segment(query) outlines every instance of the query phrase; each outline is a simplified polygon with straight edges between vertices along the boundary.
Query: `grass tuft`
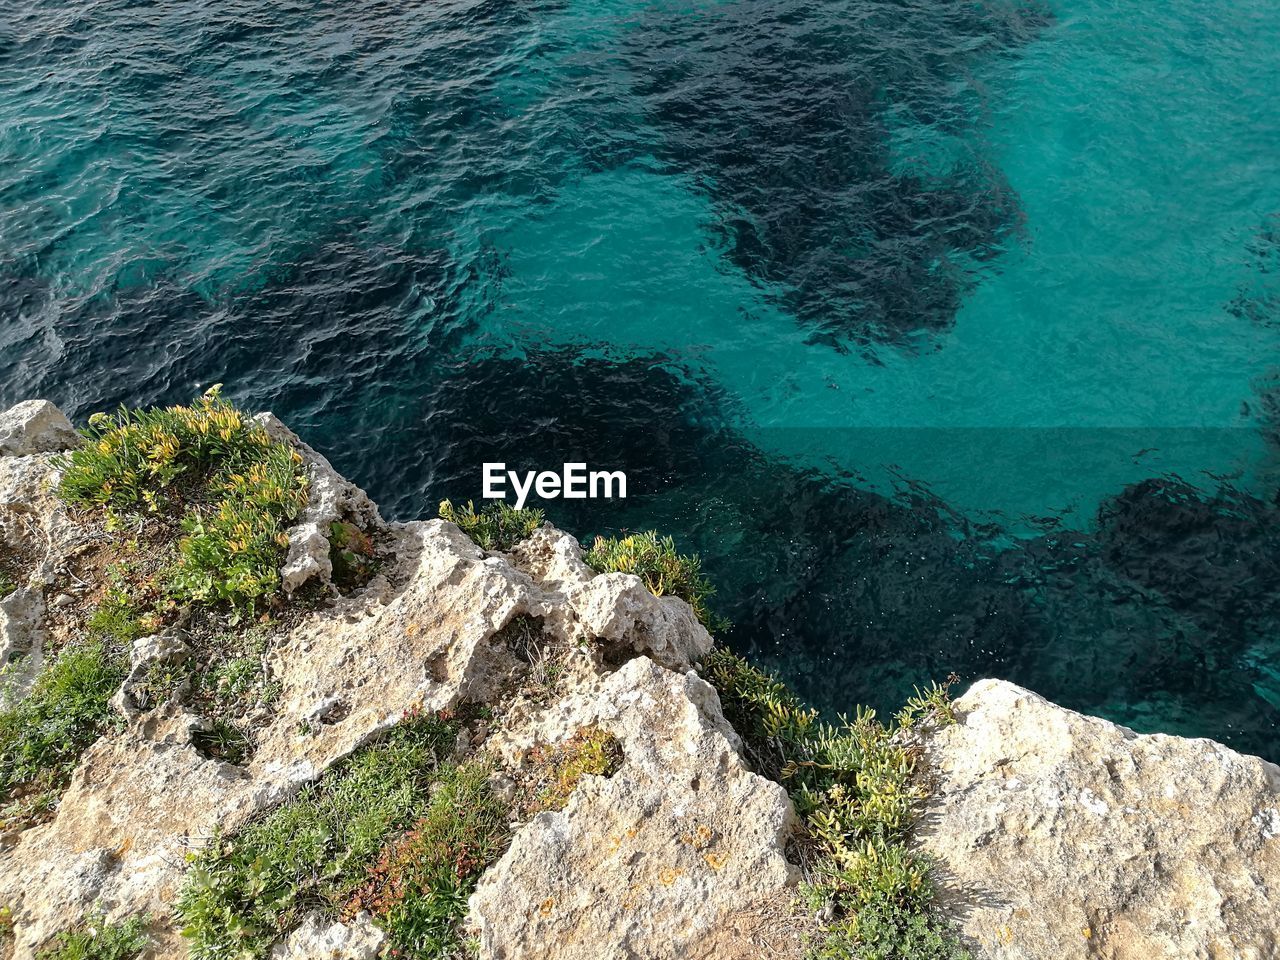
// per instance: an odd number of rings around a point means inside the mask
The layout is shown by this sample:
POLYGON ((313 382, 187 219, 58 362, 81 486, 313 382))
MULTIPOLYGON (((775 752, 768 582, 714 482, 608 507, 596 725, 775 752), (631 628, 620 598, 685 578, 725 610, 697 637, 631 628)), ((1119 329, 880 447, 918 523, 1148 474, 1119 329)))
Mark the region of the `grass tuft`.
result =
POLYGON ((314 908, 335 917, 370 908, 405 956, 440 956, 432 945, 454 943, 467 896, 479 871, 505 842, 506 808, 489 792, 487 767, 473 763, 460 766, 451 760, 457 722, 437 715, 410 715, 382 741, 363 749, 290 800, 232 836, 217 839, 194 860, 176 905, 194 960, 266 957, 272 944, 314 908))
POLYGON ((65 648, 37 680, 29 695, 8 710, 0 712, 0 797, 4 800, 3 825, 24 822, 47 811, 66 785, 82 752, 107 730, 120 727, 123 722, 108 703, 128 672, 124 659, 99 643, 65 648))
POLYGON ((507 550, 528 537, 542 525, 545 519, 544 511, 528 508, 516 509, 501 501, 487 502, 478 512, 470 500, 464 507, 456 507, 447 499, 439 504, 439 517, 455 524, 484 550, 493 551, 507 550))
POLYGON ((132 597, 126 588, 118 584, 108 588, 98 606, 90 616, 86 625, 91 635, 126 649, 136 640, 155 629, 158 624, 149 618, 142 608, 132 597))
POLYGON ((638 575, 656 596, 674 595, 688 602, 698 619, 712 632, 724 631, 730 624, 711 613, 707 603, 715 590, 702 571, 699 556, 679 554, 671 537, 660 537, 654 530, 618 538, 597 537, 584 558, 587 564, 602 573, 619 572, 638 575))
POLYGON ((37 953, 36 960, 135 960, 150 943, 146 931, 151 919, 144 915, 134 916, 119 924, 107 923, 104 917, 90 918, 74 929, 58 935, 51 946, 37 953))
POLYGON ((969 956, 933 905, 935 894, 926 860, 909 847, 915 809, 926 795, 917 778, 918 749, 907 746, 898 731, 954 721, 945 687, 935 687, 912 698, 892 728, 879 723, 873 711, 859 709, 852 721, 844 718, 836 725, 823 723, 779 681, 726 650, 715 650, 702 665, 703 676, 717 688, 727 717, 741 733, 760 772, 776 776, 788 787, 816 855, 804 893, 813 909, 833 909, 834 918, 810 949, 810 960, 960 960, 969 956))

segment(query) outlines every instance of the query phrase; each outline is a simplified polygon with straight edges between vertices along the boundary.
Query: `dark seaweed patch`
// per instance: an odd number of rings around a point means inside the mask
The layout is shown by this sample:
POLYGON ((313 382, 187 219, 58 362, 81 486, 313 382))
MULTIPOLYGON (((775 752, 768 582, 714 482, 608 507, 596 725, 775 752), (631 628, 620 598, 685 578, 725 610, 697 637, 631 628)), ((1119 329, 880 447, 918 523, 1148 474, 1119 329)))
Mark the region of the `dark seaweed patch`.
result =
POLYGON ((822 340, 897 341, 915 332, 947 329, 973 276, 964 262, 996 257, 1020 219, 1016 199, 998 170, 971 152, 970 157, 928 177, 893 170, 892 125, 932 126, 946 135, 964 135, 976 108, 971 74, 988 59, 1030 41, 1049 19, 1042 4, 847 2, 833 9, 792 0, 743 0, 706 7, 667 3, 651 7, 640 18, 623 51, 647 118, 660 134, 659 156, 673 170, 689 172, 720 208, 717 227, 735 264, 762 283, 780 287, 782 302, 822 340))
POLYGON ((576 460, 628 470, 632 495, 626 502, 554 501, 533 504, 582 536, 656 527, 674 534, 682 549, 699 552, 718 591, 712 606, 735 622, 728 644, 776 667, 801 694, 833 714, 860 702, 891 710, 913 686, 957 672, 967 679, 995 675, 1018 682, 1071 707, 1100 713, 1141 728, 1213 736, 1245 750, 1274 757, 1280 723, 1280 527, 1275 506, 1224 486, 1209 494, 1175 479, 1153 479, 1127 488, 1102 506, 1095 526, 1080 531, 1057 525, 1031 540, 1011 540, 999 526, 972 524, 927 489, 904 484, 894 497, 868 491, 854 478, 798 469, 764 455, 726 422, 723 397, 666 357, 611 359, 602 350, 564 350, 468 357, 423 398, 424 431, 423 497, 479 492, 479 462, 528 456, 523 470, 576 460))

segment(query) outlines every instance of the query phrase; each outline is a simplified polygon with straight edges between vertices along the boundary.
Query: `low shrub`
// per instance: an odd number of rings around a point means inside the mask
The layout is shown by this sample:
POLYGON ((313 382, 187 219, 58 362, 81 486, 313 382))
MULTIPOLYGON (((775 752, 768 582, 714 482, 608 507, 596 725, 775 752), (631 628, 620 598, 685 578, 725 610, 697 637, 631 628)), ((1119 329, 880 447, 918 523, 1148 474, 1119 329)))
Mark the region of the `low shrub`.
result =
POLYGON ((66 785, 81 753, 106 731, 124 724, 108 703, 127 673, 127 662, 100 643, 65 648, 37 680, 28 696, 9 709, 0 713, 0 795, 5 801, 4 820, 22 821, 45 810, 66 785))
POLYGON ((135 960, 150 943, 146 931, 151 918, 140 914, 117 924, 107 923, 104 917, 91 918, 75 928, 58 935, 50 946, 36 953, 36 960, 135 960))
POLYGON ((926 795, 915 773, 920 754, 899 731, 954 720, 945 687, 935 687, 912 698, 890 728, 880 723, 872 710, 859 709, 853 719, 828 725, 774 678, 726 650, 710 653, 701 667, 702 675, 717 688, 726 716, 741 733, 760 772, 776 777, 787 786, 804 824, 814 857, 805 894, 812 908, 834 908, 835 917, 811 947, 811 960, 961 960, 968 955, 933 905, 935 892, 925 859, 912 851, 909 844, 915 809, 926 795))
POLYGON ((542 525, 545 519, 543 511, 530 508, 515 509, 502 501, 490 501, 477 511, 470 500, 464 507, 456 507, 447 499, 439 504, 439 517, 455 524, 484 550, 495 551, 507 550, 528 537, 542 525))
POLYGON ((686 601, 703 624, 713 632, 727 629, 728 623, 712 614, 707 604, 715 589, 701 571, 701 562, 698 556, 679 554, 671 537, 659 537, 655 530, 620 537, 597 537, 584 558, 587 564, 601 573, 618 572, 636 574, 656 596, 673 595, 686 601))
POLYGON ((280 584, 279 571, 289 542, 285 529, 307 503, 308 488, 299 453, 285 446, 268 442, 255 448, 256 458, 248 463, 229 461, 209 489, 218 499, 215 506, 194 509, 183 518, 182 529, 186 535, 180 543, 180 558, 168 582, 177 598, 197 602, 224 602, 252 609, 255 599, 276 593, 280 584))
MULTIPOLYGON (((429 945, 460 918, 468 882, 504 838, 493 830, 505 826, 505 811, 488 792, 487 770, 473 764, 460 767, 450 761, 457 723, 437 715, 409 716, 382 741, 360 751, 292 799, 231 837, 219 838, 194 859, 176 906, 195 960, 229 957, 265 957, 273 943, 313 908, 337 917, 367 899, 396 943, 429 945), (404 896, 393 895, 383 882, 394 875, 404 896), (412 864, 397 858, 401 847, 415 850, 412 864), (454 879, 445 884, 445 867, 454 870, 454 879)), ((435 956, 426 951, 401 955, 435 956)))
POLYGON ((508 837, 508 808, 489 787, 490 767, 480 760, 457 766, 448 765, 439 770, 427 808, 411 829, 386 846, 369 871, 367 879, 346 904, 347 916, 368 909, 387 933, 393 956, 424 959, 454 957, 462 944, 458 923, 467 911, 467 902, 484 868, 504 850, 508 837))
POLYGON ((214 603, 224 601, 236 609, 252 611, 256 601, 277 591, 287 540, 284 527, 298 516, 308 499, 308 479, 298 452, 271 439, 264 428, 224 400, 216 386, 192 405, 142 410, 120 409, 115 415, 95 414, 84 432, 86 443, 57 460, 63 471, 58 494, 70 505, 106 508, 109 526, 119 526, 121 515, 152 516, 181 535, 177 559, 164 579, 173 599, 184 602, 214 603))

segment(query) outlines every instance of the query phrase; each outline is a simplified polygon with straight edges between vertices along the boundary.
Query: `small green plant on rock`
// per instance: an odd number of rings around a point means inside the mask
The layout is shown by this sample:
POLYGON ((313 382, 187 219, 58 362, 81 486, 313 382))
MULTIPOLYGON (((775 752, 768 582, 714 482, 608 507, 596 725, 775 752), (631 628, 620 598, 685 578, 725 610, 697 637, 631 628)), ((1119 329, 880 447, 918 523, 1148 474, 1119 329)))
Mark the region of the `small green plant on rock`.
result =
POLYGON ((504 551, 530 536, 543 524, 545 517, 543 511, 530 508, 515 509, 502 501, 491 501, 478 510, 470 500, 465 506, 456 507, 447 499, 439 504, 439 515, 441 519, 454 523, 482 549, 492 551, 504 551))
POLYGON ((86 624, 90 634, 123 649, 158 626, 156 620, 144 612, 141 606, 132 597, 126 588, 118 583, 108 589, 86 624))
POLYGON ((960 960, 969 956, 933 905, 935 893, 926 860, 909 847, 914 811, 926 795, 916 775, 920 751, 898 732, 954 720, 945 687, 935 687, 912 698, 892 728, 879 723, 873 711, 859 709, 853 719, 825 724, 779 681, 726 650, 712 651, 700 671, 717 688, 726 716, 742 735, 756 768, 786 785, 803 820, 813 858, 805 891, 811 908, 830 910, 834 917, 811 947, 810 960, 960 960))
POLYGON ((564 743, 551 747, 538 747, 530 752, 531 771, 525 783, 519 812, 526 819, 543 811, 564 809, 584 775, 612 776, 622 764, 623 755, 619 741, 611 734, 597 727, 587 727, 579 730, 564 743))
POLYGON ((195 960, 266 956, 272 944, 314 908, 334 917, 370 908, 405 956, 436 957, 432 943, 453 943, 469 889, 480 870, 505 842, 506 809, 488 788, 488 768, 478 761, 460 765, 451 760, 458 722, 450 717, 412 713, 383 740, 360 751, 282 805, 230 837, 218 838, 194 860, 176 906, 195 960))
POLYGON ((642 579, 651 592, 658 596, 671 595, 685 600, 706 628, 714 632, 727 629, 728 623, 711 612, 707 604, 715 589, 702 572, 700 558, 696 555, 679 554, 671 537, 660 537, 654 530, 620 537, 597 537, 583 560, 600 573, 618 572, 634 574, 642 579))
POLYGON ((11 709, 0 712, 0 796, 4 802, 3 820, 6 824, 21 823, 45 813, 67 783, 82 752, 106 731, 124 724, 108 703, 127 673, 125 661, 98 643, 66 648, 39 677, 29 694, 11 709))
POLYGON ((58 459, 64 473, 58 491, 64 501, 75 506, 105 508, 109 527, 120 527, 122 516, 150 517, 179 539, 177 558, 163 580, 170 595, 179 602, 227 603, 237 610, 252 611, 257 601, 276 593, 287 540, 284 527, 298 516, 308 499, 308 478, 298 452, 271 439, 264 428, 222 398, 216 386, 192 405, 140 410, 121 409, 115 415, 95 414, 84 434, 86 443, 58 459))
POLYGON ((135 960, 150 944, 146 931, 151 919, 144 915, 137 915, 117 924, 108 923, 103 916, 91 918, 75 928, 58 935, 50 946, 36 953, 37 960, 135 960))
POLYGON ((328 538, 330 545, 329 555, 333 570, 333 582, 340 590, 345 592, 365 584, 372 578, 377 568, 374 545, 371 537, 354 524, 347 521, 336 521, 331 523, 328 538))

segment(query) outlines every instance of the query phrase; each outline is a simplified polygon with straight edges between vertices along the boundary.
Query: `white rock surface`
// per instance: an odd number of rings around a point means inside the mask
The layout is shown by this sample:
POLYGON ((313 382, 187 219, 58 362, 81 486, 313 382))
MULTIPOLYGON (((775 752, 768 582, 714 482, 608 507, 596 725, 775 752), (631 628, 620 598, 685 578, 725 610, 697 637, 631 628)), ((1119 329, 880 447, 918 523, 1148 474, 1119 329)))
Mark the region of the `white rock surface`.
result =
POLYGON ((38 589, 22 586, 0 600, 0 691, 0 710, 26 695, 41 665, 44 636, 43 621, 45 606, 42 594, 38 589))
POLYGON ((32 400, 19 403, 0 414, 0 456, 28 456, 36 454, 62 452, 80 444, 80 438, 67 418, 55 405, 46 400, 32 400))
POLYGON ((1270 960, 1280 957, 1280 768, 1206 740, 1139 734, 1103 720, 1079 715, 1007 682, 987 680, 976 683, 956 704, 960 722, 935 734, 927 753, 939 780, 924 813, 923 849, 936 858, 948 905, 979 957, 994 960, 1149 960, 1203 958, 1270 960))
POLYGON ((372 960, 380 956, 386 936, 364 916, 349 924, 328 921, 318 914, 311 914, 283 943, 277 944, 270 954, 271 960, 372 960))
POLYGON ((636 658, 590 687, 573 693, 501 747, 512 759, 536 743, 562 743, 582 727, 597 726, 618 738, 625 759, 612 777, 585 777, 564 809, 541 813, 517 833, 507 853, 485 875, 471 902, 471 916, 480 933, 481 956, 505 960, 610 960, 639 957, 651 960, 676 960, 699 952, 702 944, 717 937, 725 920, 792 887, 799 877, 784 856, 784 848, 797 820, 784 788, 748 771, 735 748, 738 739, 725 722, 713 689, 696 675, 672 672, 645 658, 636 658))

